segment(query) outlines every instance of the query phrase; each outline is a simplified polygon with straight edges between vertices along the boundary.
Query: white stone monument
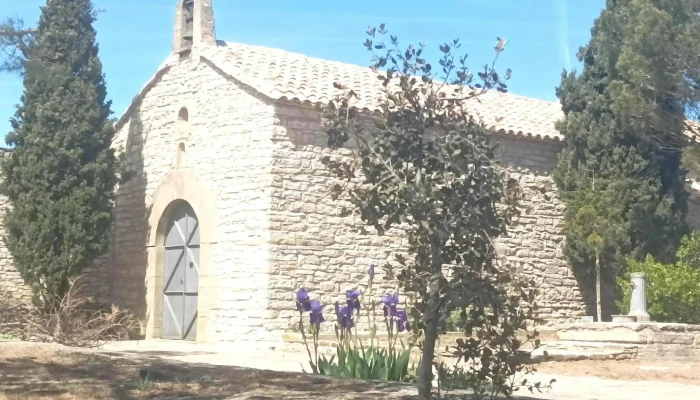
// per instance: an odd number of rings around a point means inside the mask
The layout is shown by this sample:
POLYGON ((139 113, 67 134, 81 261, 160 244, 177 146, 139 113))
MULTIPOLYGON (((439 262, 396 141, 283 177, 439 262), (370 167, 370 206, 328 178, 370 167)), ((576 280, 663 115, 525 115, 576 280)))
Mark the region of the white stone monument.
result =
POLYGON ((637 322, 646 322, 650 321, 650 317, 647 312, 646 293, 646 273, 631 273, 632 287, 632 292, 630 304, 630 311, 628 315, 636 317, 637 322))

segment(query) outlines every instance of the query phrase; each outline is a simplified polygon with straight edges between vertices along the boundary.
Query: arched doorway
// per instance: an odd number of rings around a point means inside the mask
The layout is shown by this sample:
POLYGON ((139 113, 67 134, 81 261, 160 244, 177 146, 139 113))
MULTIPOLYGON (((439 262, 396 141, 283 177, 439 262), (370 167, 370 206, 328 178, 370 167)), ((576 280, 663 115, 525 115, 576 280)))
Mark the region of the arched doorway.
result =
MULTIPOLYGON (((183 213, 179 206, 187 207, 184 215, 200 224, 185 224, 185 233, 196 226, 196 235, 189 237, 189 246, 184 246, 192 255, 192 262, 197 261, 198 285, 194 285, 196 292, 197 308, 192 308, 196 313, 196 319, 186 339, 194 339, 198 342, 205 342, 215 340, 211 327, 212 311, 220 302, 220 289, 218 280, 212 278, 212 269, 213 251, 218 241, 218 208, 216 196, 202 178, 193 171, 185 168, 177 168, 165 177, 153 194, 152 201, 149 210, 148 222, 150 229, 148 235, 148 263, 146 275, 147 301, 147 317, 145 329, 147 339, 164 338, 164 334, 171 333, 164 326, 164 316, 170 317, 165 301, 165 285, 172 274, 166 274, 166 253, 183 253, 182 249, 184 240, 180 241, 180 250, 177 243, 169 247, 171 251, 166 251, 166 244, 176 221, 181 220, 183 213)), ((184 302, 186 295, 192 297, 194 293, 185 293, 183 289, 180 293, 180 299, 184 302)), ((174 335, 167 335, 175 339, 181 339, 176 330, 174 335)), ((189 268, 189 262, 185 260, 178 260, 183 263, 189 268)), ((182 306, 179 310, 184 312, 188 310, 182 306)), ((167 323, 179 321, 177 317, 167 323)), ((185 325, 183 317, 180 329, 185 325)), ((192 278, 187 286, 192 287, 192 278)))
POLYGON ((176 205, 170 216, 165 234, 164 252, 163 285, 162 337, 167 339, 190 340, 196 340, 197 331, 199 285, 200 265, 200 245, 199 222, 195 213, 190 205, 184 201, 176 205))

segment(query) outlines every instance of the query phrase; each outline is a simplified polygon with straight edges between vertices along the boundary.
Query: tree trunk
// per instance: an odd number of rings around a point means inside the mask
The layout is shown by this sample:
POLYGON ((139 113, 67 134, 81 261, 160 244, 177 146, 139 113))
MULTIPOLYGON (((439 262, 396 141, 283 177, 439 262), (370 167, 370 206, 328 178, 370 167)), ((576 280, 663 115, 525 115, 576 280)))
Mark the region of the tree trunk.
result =
POLYGON ((602 322, 602 313, 601 290, 601 272, 599 256, 598 252, 596 252, 595 266, 596 268, 596 294, 597 316, 597 322, 602 322))
POLYGON ((438 337, 439 313, 439 303, 440 299, 439 282, 440 277, 439 273, 433 273, 431 277, 428 293, 429 298, 424 317, 424 323, 425 327, 424 334, 424 342, 421 362, 418 372, 418 387, 420 400, 430 400, 432 396, 433 366, 433 362, 436 342, 438 337))

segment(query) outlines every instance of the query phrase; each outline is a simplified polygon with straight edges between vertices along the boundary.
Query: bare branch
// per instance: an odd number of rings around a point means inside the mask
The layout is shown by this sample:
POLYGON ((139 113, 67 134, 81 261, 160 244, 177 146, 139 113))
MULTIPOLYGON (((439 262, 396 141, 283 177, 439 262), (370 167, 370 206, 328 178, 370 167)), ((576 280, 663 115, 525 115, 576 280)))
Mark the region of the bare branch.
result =
POLYGON ((13 30, 4 29, 0 29, 0 36, 7 37, 23 37, 28 35, 32 35, 36 33, 36 29, 13 30))
POLYGON ((23 20, 18 17, 13 18, 9 18, 4 22, 0 24, 0 71, 22 73, 24 69, 24 65, 28 57, 28 53, 30 44, 34 39, 36 29, 25 28, 23 20))

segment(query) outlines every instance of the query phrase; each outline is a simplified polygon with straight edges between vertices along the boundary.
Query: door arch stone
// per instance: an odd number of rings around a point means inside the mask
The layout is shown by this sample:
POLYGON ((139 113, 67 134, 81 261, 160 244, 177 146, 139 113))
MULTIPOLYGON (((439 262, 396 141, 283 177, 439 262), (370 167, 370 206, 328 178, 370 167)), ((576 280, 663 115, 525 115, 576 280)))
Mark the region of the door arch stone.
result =
MULTIPOLYGON (((174 169, 161 183, 153 195, 148 218, 149 227, 148 238, 148 264, 146 273, 147 305, 146 338, 177 338, 172 335, 162 335, 169 330, 165 325, 164 314, 168 305, 164 300, 166 288, 166 274, 173 270, 166 270, 166 259, 169 255, 168 236, 169 230, 182 212, 189 209, 191 214, 196 217, 199 248, 197 298, 197 317, 191 330, 196 332, 196 342, 206 342, 212 340, 210 328, 210 311, 218 302, 218 287, 215 279, 211 278, 212 251, 218 240, 217 223, 217 204, 215 195, 197 174, 188 169, 174 169)), ((188 295, 183 292, 183 297, 188 295)), ((185 267, 189 268, 189 263, 185 267)))

